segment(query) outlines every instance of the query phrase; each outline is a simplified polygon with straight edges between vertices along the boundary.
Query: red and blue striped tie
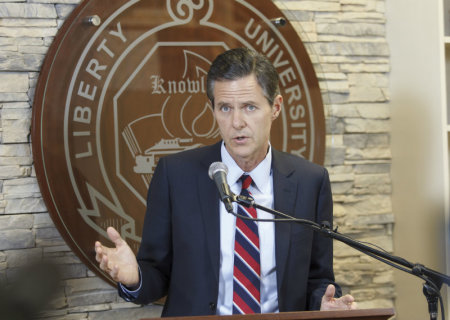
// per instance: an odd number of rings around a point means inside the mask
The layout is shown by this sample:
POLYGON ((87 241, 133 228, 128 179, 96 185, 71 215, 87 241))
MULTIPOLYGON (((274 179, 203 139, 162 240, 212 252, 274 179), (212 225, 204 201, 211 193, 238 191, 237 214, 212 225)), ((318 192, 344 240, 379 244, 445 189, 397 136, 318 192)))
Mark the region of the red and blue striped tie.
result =
MULTIPOLYGON (((256 222, 249 220, 238 218, 236 220, 235 245, 233 279, 233 314, 240 314, 261 313, 260 298, 260 260, 259 243, 258 226, 256 222)), ((240 179, 242 183, 241 195, 247 196, 251 195, 248 189, 252 182, 252 178, 247 175, 243 175, 240 179)), ((238 205, 238 215, 247 216, 253 218, 257 217, 256 208, 245 208, 238 205)))

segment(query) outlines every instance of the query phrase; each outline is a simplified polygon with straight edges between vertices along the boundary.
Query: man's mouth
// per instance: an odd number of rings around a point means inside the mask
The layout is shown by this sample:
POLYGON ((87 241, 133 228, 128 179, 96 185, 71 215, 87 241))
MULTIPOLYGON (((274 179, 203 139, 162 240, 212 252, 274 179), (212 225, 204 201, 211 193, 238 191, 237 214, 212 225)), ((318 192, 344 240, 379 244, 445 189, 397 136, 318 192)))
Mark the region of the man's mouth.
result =
POLYGON ((243 143, 249 138, 246 136, 235 136, 237 137, 233 137, 233 140, 237 143, 243 143))

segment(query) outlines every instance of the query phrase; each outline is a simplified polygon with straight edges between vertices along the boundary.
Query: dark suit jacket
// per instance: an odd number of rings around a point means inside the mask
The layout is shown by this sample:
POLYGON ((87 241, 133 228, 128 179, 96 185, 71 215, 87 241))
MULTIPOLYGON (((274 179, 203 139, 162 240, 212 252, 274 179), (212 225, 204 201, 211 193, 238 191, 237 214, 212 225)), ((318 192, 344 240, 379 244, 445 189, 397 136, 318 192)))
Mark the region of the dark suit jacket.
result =
MULTIPOLYGON (((218 291, 220 259, 219 194, 215 185, 208 175, 210 163, 221 160, 220 152, 221 142, 214 145, 180 153, 160 159, 149 188, 147 208, 141 245, 137 256, 142 274, 142 287, 137 298, 133 302, 141 304, 149 303, 167 295, 162 316, 208 315, 215 314, 218 291)), ((280 312, 318 309, 327 284, 334 283, 332 244, 332 240, 316 233, 301 225, 290 223, 276 223, 275 228, 277 285, 280 312)), ((295 156, 272 149, 273 154, 272 161, 275 209, 293 216, 318 222, 327 221, 332 222, 332 201, 329 178, 326 169, 295 156)))

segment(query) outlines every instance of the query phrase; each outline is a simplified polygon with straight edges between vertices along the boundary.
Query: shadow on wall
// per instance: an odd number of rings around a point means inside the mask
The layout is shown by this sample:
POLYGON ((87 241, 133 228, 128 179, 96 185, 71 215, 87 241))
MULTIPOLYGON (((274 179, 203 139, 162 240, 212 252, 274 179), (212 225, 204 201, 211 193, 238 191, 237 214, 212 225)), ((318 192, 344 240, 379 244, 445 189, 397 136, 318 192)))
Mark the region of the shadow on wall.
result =
POLYGON ((36 319, 41 311, 45 309, 59 286, 59 273, 56 265, 46 262, 39 262, 17 269, 12 276, 12 280, 7 282, 0 283, 0 318, 11 320, 25 320, 36 319))

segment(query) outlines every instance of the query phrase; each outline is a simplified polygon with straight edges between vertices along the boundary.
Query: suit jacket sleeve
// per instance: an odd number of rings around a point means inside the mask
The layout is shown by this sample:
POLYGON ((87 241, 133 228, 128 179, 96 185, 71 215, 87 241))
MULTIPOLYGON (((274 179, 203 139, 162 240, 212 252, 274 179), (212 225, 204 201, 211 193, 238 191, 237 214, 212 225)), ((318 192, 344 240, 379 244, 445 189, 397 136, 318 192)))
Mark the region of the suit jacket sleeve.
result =
POLYGON ((119 294, 123 297, 135 303, 142 304, 146 304, 162 298, 167 294, 170 271, 172 259, 170 203, 170 197, 167 167, 163 157, 158 163, 151 182, 148 193, 146 214, 144 222, 142 239, 139 251, 137 257, 141 272, 141 287, 137 296, 135 299, 125 294, 119 286, 119 294))
MULTIPOLYGON (((312 253, 308 283, 308 292, 307 296, 309 297, 308 306, 308 310, 320 310, 321 300, 329 283, 335 285, 336 289, 336 296, 340 296, 341 292, 340 287, 334 282, 333 261, 333 240, 317 232, 313 232, 312 253)), ((320 224, 326 221, 332 226, 333 222, 333 206, 331 189, 329 177, 327 170, 323 168, 323 174, 316 206, 316 222, 320 224)))

